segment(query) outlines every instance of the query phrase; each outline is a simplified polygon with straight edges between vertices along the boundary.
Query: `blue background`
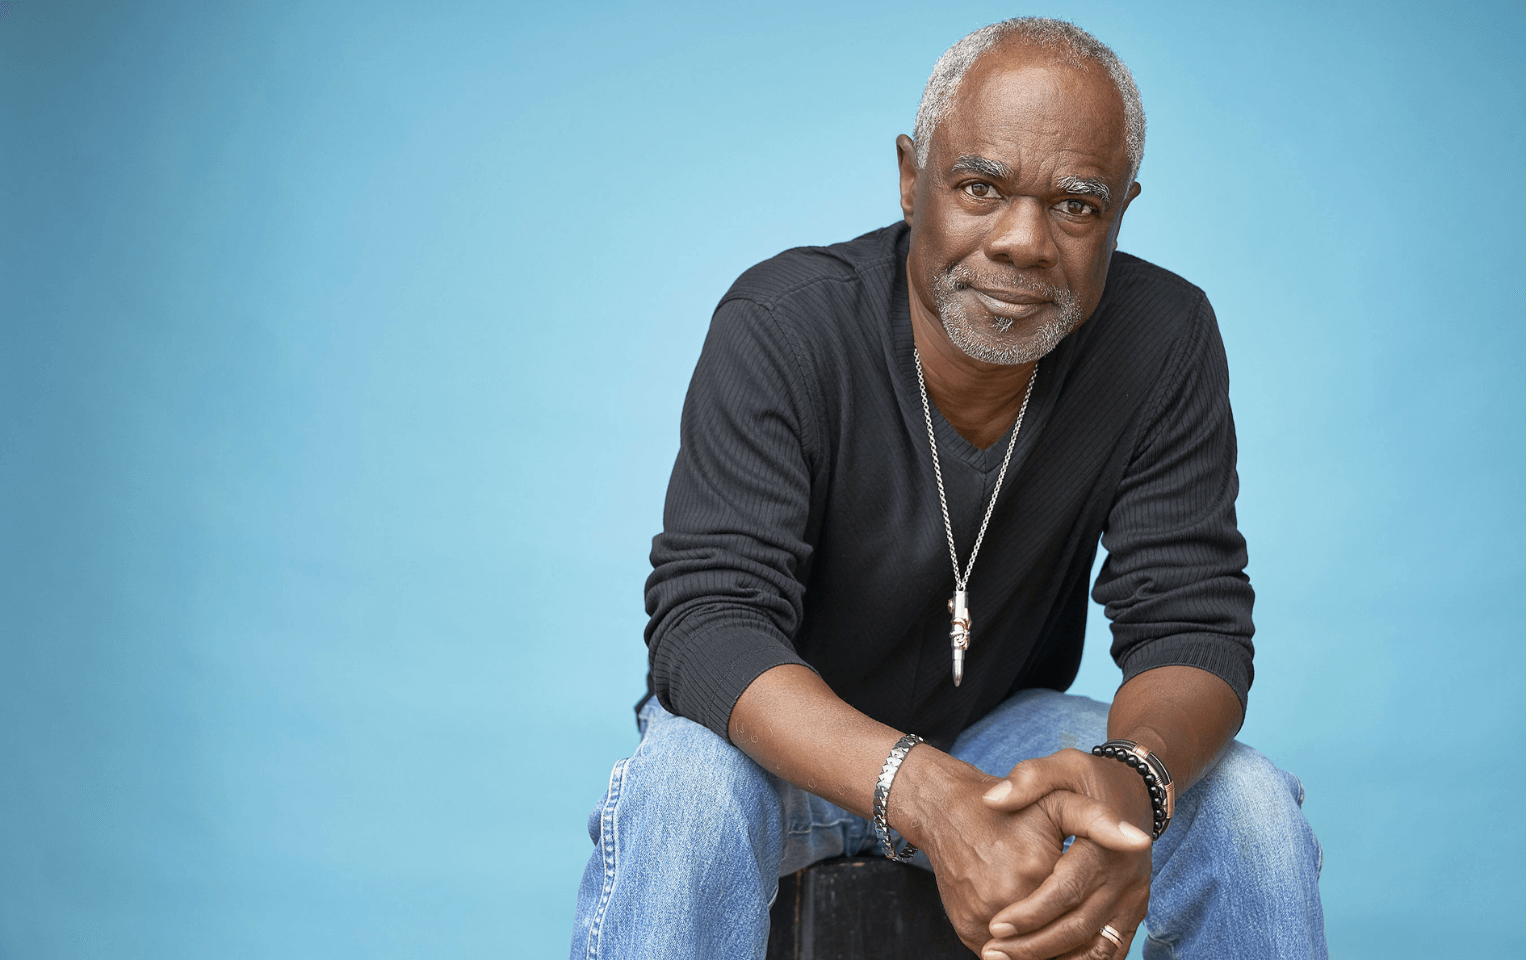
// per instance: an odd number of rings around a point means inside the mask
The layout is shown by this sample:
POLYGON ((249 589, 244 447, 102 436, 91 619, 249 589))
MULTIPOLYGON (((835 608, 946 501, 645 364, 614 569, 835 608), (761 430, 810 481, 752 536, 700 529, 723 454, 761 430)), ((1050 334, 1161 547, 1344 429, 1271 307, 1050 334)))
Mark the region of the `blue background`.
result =
MULTIPOLYGON (((840 241, 897 218, 893 136, 909 130, 922 83, 940 51, 972 27, 1022 11, 1072 17, 1115 46, 1136 73, 1150 119, 1149 147, 1122 246, 1188 276, 1213 297, 1229 349, 1241 446, 1241 514, 1258 594, 1258 673, 1243 737, 1301 776, 1326 853, 1322 888, 1336 957, 1518 956, 1523 881, 1521 629, 1526 334, 1520 304, 1526 18, 1520 3, 1054 4, 1038 12, 989 3, 565 4, 553 9, 484 3, 94 4, 23 0, 0 4, 0 950, 3 958, 534 957, 563 955, 587 840, 583 825, 614 760, 630 751, 644 667, 642 581, 677 440, 678 408, 713 305, 739 270, 790 245, 840 241)), ((1079 691, 1107 698, 1118 681, 1095 610, 1079 691)))

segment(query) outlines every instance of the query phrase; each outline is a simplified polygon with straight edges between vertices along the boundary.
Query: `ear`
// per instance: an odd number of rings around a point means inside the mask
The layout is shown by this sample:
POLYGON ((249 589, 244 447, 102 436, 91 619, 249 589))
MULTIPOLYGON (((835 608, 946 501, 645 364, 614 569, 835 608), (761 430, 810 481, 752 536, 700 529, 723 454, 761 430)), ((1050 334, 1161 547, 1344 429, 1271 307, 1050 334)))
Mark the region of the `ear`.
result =
POLYGON ((1142 185, 1136 180, 1130 187, 1123 201, 1113 226, 1113 240, 1112 247, 1115 251, 1118 246, 1118 237, 1124 215, 1132 202, 1142 191, 1142 185))
POLYGON ((900 205, 903 211, 903 218, 908 224, 913 220, 914 211, 917 173, 915 145, 911 138, 903 134, 896 138, 897 159, 899 174, 900 205))

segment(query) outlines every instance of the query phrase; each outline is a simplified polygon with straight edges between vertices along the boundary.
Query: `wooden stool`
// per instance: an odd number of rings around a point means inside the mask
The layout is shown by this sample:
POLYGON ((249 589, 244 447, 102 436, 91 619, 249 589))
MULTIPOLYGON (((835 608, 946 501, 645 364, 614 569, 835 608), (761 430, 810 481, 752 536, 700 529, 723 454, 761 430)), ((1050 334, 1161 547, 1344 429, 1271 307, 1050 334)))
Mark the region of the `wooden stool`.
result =
POLYGON ((974 955, 959 940, 943 910, 934 877, 929 872, 878 856, 832 858, 780 879, 778 895, 772 909, 767 960, 969 960, 974 955))

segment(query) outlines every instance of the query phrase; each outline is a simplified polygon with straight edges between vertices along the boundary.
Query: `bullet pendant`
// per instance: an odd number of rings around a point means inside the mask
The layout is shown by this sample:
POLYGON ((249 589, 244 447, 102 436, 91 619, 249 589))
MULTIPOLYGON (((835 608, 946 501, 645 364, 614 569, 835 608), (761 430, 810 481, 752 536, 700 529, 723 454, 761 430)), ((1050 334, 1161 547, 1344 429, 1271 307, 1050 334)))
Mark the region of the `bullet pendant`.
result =
POLYGON ((962 681, 965 654, 970 642, 970 621, 967 602, 967 590, 958 588, 948 606, 952 617, 951 638, 953 681, 957 688, 962 681))

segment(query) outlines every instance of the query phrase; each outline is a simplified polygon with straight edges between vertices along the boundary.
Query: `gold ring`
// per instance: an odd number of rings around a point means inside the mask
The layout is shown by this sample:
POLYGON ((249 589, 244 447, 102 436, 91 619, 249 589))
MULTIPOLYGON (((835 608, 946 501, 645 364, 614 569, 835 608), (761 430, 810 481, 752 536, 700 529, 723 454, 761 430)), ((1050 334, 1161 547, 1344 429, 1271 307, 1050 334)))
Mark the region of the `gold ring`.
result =
POLYGON ((1121 936, 1116 929, 1109 925, 1104 925, 1100 931, 1100 935, 1108 939, 1116 946, 1122 946, 1123 942, 1121 936))

